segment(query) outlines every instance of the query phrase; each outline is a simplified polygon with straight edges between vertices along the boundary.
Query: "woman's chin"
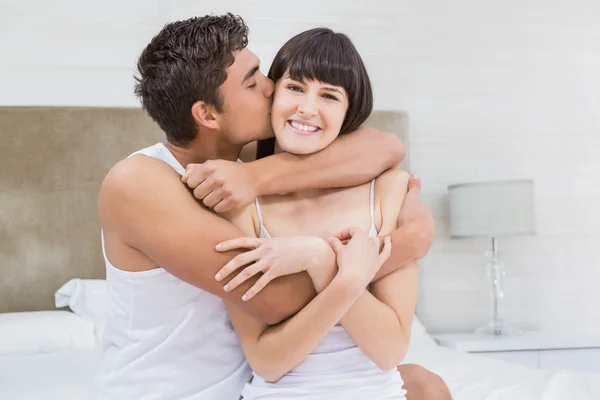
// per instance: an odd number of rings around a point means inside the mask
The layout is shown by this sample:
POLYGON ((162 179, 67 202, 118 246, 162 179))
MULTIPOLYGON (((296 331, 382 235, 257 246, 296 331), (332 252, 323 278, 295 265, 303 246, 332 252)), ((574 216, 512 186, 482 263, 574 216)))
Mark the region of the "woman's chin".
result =
POLYGON ((310 145, 306 143, 300 144, 291 144, 279 143, 281 150, 285 151, 285 152, 297 155, 306 155, 318 152, 327 146, 314 145, 310 145))

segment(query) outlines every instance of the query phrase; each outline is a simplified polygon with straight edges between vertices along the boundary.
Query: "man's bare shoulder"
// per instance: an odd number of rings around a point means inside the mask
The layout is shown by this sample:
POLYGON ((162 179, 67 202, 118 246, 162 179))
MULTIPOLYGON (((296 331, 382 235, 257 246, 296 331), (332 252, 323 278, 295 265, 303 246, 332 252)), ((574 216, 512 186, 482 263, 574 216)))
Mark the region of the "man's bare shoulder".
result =
POLYGON ((180 176, 176 171, 164 162, 153 157, 138 154, 127 158, 120 161, 113 166, 106 175, 102 185, 103 188, 127 190, 127 189, 156 179, 172 181, 173 180, 180 181, 180 176))
MULTIPOLYGON (((101 223, 103 227, 110 222, 119 224, 126 223, 127 217, 141 210, 140 206, 149 206, 152 202, 157 207, 165 207, 175 201, 182 206, 190 205, 199 208, 181 180, 181 176, 169 165, 160 160, 143 155, 134 155, 115 164, 107 174, 101 186, 98 201, 98 210, 101 223)), ((149 212, 156 207, 149 207, 149 212)))

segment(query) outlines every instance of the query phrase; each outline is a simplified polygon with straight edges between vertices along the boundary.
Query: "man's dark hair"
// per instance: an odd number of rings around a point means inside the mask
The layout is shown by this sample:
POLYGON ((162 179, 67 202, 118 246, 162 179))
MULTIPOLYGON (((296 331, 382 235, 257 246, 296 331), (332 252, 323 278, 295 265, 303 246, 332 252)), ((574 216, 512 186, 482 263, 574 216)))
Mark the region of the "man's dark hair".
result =
MULTIPOLYGON (((347 92, 349 103, 347 112, 339 134, 345 134, 353 131, 363 124, 370 115, 373 107, 373 96, 371 83, 365 66, 357 50, 348 36, 342 33, 337 33, 327 28, 315 28, 303 32, 295 36, 285 43, 276 55, 267 76, 275 82, 282 78, 285 73, 289 72, 290 78, 298 81, 309 80, 316 80, 344 88, 347 92)), ((259 142, 257 157, 263 157, 273 153, 274 145, 274 139, 269 139, 259 142)))
POLYGON ((141 100, 144 109, 166 134, 167 140, 175 144, 184 145, 193 140, 197 134, 197 125, 191 113, 192 105, 198 101, 202 101, 214 107, 217 112, 222 112, 224 100, 219 88, 227 78, 226 69, 234 63, 234 52, 244 49, 247 45, 248 28, 241 17, 229 13, 221 16, 203 16, 167 24, 151 41, 143 51, 138 60, 135 93, 141 100))

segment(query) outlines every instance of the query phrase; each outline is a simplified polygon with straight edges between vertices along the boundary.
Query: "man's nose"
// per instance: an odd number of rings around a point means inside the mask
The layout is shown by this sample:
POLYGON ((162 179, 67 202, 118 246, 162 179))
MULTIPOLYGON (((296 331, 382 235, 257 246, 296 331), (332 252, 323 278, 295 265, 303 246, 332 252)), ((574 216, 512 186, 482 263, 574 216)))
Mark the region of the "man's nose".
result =
POLYGON ((274 92, 274 84, 272 80, 265 76, 264 77, 264 86, 263 84, 264 89, 263 89, 265 97, 272 97, 272 96, 274 92))

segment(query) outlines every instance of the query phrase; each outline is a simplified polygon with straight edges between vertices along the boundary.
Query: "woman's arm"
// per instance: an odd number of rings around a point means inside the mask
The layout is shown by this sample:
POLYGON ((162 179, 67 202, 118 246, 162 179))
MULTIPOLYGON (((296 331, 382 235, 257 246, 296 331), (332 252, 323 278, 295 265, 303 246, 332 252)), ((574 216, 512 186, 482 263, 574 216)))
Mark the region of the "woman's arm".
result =
MULTIPOLYGON (((277 381, 303 361, 324 338, 327 334, 340 320, 358 297, 360 297, 365 287, 382 264, 389 255, 389 240, 380 254, 378 242, 360 232, 338 253, 339 271, 328 286, 321 291, 311 302, 292 318, 278 325, 270 326, 247 314, 232 304, 227 305, 231 319, 245 354, 253 370, 264 379, 271 382, 277 381)), ((323 282, 328 280, 329 276, 322 276, 322 268, 309 268, 308 271, 316 286, 322 287, 323 282)))
MULTIPOLYGON (((410 261, 409 263, 371 284, 370 291, 366 291, 353 305, 347 314, 342 318, 341 323, 357 345, 383 370, 393 369, 403 358, 408 347, 412 318, 416 304, 417 290, 418 268, 416 261, 410 261)), ((376 196, 375 200, 380 204, 382 219, 380 235, 385 235, 397 227, 400 211, 407 189, 408 173, 397 169, 393 169, 383 174, 377 181, 375 186, 376 196)))
POLYGON ((250 315, 231 303, 227 302, 227 307, 231 320, 250 366, 257 375, 270 382, 275 382, 302 362, 324 338, 327 334, 340 320, 352 304, 360 295, 363 289, 354 282, 341 279, 334 279, 328 287, 324 290, 297 314, 288 320, 277 325, 271 326, 265 324, 260 320, 250 315))
MULTIPOLYGON (((395 227, 392 232, 388 234, 392 243, 392 254, 373 279, 377 280, 414 261, 425 257, 434 241, 436 228, 431 208, 420 200, 421 181, 417 174, 412 174, 408 180, 408 191, 402 200, 397 200, 401 207, 395 227)), ((333 235, 341 241, 348 240, 352 235, 352 227, 333 235)), ((404 182, 407 174, 402 172, 396 187, 402 189, 407 186, 404 182)), ((386 174, 396 174, 400 172, 387 171, 378 179, 379 183, 386 174)), ((387 202, 387 208, 394 202, 387 202)), ((390 216, 389 220, 395 218, 390 216)), ((395 211, 390 214, 394 215, 395 211)))
POLYGON ((416 305, 418 285, 418 262, 414 261, 397 270, 372 284, 369 291, 365 292, 354 304, 341 320, 341 324, 356 343, 371 360, 382 370, 394 369, 404 357, 408 348, 410 337, 412 321, 416 305))

